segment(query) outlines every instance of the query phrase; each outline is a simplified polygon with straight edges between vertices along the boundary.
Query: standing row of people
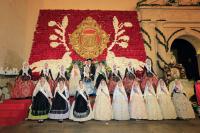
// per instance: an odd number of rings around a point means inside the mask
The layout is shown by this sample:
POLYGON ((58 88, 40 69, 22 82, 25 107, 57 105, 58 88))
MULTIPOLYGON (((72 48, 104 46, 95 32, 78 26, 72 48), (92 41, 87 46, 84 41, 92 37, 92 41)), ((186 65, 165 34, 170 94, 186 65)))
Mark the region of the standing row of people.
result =
POLYGON ((60 80, 58 83, 53 97, 50 90, 50 86, 44 77, 42 77, 36 86, 33 95, 33 102, 29 114, 29 119, 36 119, 40 122, 47 118, 61 120, 68 118, 72 120, 81 122, 91 120, 91 119, 107 121, 112 119, 119 120, 140 119, 156 120, 169 119, 176 119, 177 117, 181 119, 189 119, 196 118, 190 102, 186 96, 183 90, 181 83, 177 80, 173 88, 172 98, 163 80, 159 80, 158 85, 155 93, 155 89, 153 86, 151 81, 149 79, 146 83, 145 89, 143 94, 141 90, 138 82, 134 82, 132 86, 131 91, 130 98, 128 98, 124 88, 122 80, 118 81, 113 93, 113 97, 111 98, 106 81, 106 79, 102 79, 99 84, 96 95, 95 101, 92 109, 89 96, 87 93, 86 88, 82 80, 79 81, 78 86, 75 93, 75 98, 71 106, 69 102, 69 92, 67 87, 64 82, 64 80, 60 80))
MULTIPOLYGON (((84 66, 81 70, 77 64, 73 64, 72 70, 70 71, 70 75, 67 71, 66 68, 62 65, 59 70, 57 76, 54 81, 51 69, 49 68, 47 63, 45 63, 44 67, 41 71, 40 74, 40 78, 41 76, 45 77, 49 84, 51 89, 52 93, 54 93, 56 86, 57 83, 59 79, 65 80, 66 85, 69 89, 69 94, 70 96, 74 96, 77 88, 78 86, 78 82, 79 80, 83 80, 83 82, 87 89, 86 90, 89 95, 94 94, 95 94, 101 80, 105 79, 108 84, 108 88, 110 93, 113 94, 113 92, 116 86, 118 81, 122 80, 125 88, 126 92, 130 93, 132 85, 135 79, 138 79, 134 68, 131 63, 128 63, 127 67, 125 70, 124 78, 122 76, 116 65, 113 65, 112 70, 108 72, 107 70, 106 72, 105 66, 102 62, 98 63, 97 67, 90 61, 92 60, 87 60, 84 66)), ((11 97, 14 98, 22 98, 31 97, 34 89, 35 85, 32 80, 32 71, 27 62, 23 63, 23 66, 20 71, 13 89, 12 90, 11 97)), ((145 85, 147 80, 151 80, 154 86, 155 87, 157 83, 156 77, 151 66, 151 60, 147 59, 146 64, 144 68, 144 73, 141 84, 144 91, 145 85)))

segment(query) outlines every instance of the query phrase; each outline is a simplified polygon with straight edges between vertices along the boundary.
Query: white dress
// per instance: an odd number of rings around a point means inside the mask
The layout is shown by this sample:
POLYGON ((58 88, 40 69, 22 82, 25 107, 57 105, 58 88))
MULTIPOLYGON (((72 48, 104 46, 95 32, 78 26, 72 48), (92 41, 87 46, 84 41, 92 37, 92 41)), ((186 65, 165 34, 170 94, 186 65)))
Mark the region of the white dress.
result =
POLYGON ((171 96, 163 80, 159 80, 157 88, 157 96, 160 107, 163 117, 163 119, 176 119, 177 117, 176 113, 175 108, 172 101, 171 96), (161 86, 161 81, 164 84, 162 85, 161 86))
POLYGON ((79 81, 81 80, 81 76, 79 68, 73 68, 70 75, 69 84, 69 94, 70 96, 74 96, 76 92, 76 90, 79 86, 79 81))
POLYGON ((157 99, 154 89, 152 85, 152 84, 149 86, 146 85, 144 94, 144 98, 146 103, 146 107, 148 116, 148 120, 161 120, 163 119, 162 115, 157 99))
POLYGON ((177 116, 177 117, 181 119, 194 119, 195 117, 195 116, 191 103, 185 94, 183 90, 183 89, 182 85, 178 86, 176 86, 174 85, 172 100, 174 104, 176 110, 177 116))
POLYGON ((93 109, 94 115, 94 119, 97 120, 107 121, 112 119, 112 108, 111 101, 107 85, 101 82, 98 88, 96 95, 96 97, 93 109))
POLYGON ((143 96, 139 85, 133 85, 131 90, 130 99, 129 105, 130 117, 134 119, 147 119, 147 113, 145 104, 143 96))
POLYGON ((121 88, 117 85, 114 91, 113 96, 113 101, 112 105, 113 109, 113 119, 118 120, 128 120, 130 119, 128 105, 128 100, 127 95, 124 88, 125 87, 121 87, 121 88))

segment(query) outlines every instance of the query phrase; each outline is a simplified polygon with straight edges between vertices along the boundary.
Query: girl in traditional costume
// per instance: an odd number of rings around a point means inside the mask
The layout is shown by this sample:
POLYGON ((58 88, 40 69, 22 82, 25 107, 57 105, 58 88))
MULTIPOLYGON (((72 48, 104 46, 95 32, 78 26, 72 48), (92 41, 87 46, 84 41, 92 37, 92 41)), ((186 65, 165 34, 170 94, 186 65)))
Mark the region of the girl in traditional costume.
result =
POLYGON ((115 88, 113 95, 113 100, 112 104, 113 110, 113 119, 118 120, 128 120, 130 119, 128 105, 128 98, 123 85, 122 81, 120 81, 122 80, 118 81, 117 86, 115 88))
POLYGON ((95 82, 95 88, 97 89, 98 88, 100 83, 102 79, 105 79, 107 81, 108 80, 106 71, 105 67, 102 62, 99 62, 99 63, 96 70, 94 82, 95 82))
POLYGON ((51 70, 48 66, 48 63, 45 63, 44 66, 45 67, 41 70, 40 77, 45 77, 49 84, 51 89, 51 92, 54 93, 55 82, 54 81, 51 70))
POLYGON ((130 97, 129 107, 130 113, 130 117, 134 119, 147 119, 147 113, 145 103, 142 92, 141 91, 139 83, 136 81, 135 81, 132 86, 130 97))
POLYGON ((148 80, 146 83, 146 85, 144 93, 144 97, 146 105, 147 112, 148 118, 148 120, 161 120, 163 119, 162 115, 157 99, 154 88, 153 87, 151 81, 148 80))
POLYGON ((156 74, 155 75, 154 71, 152 67, 152 63, 150 59, 148 58, 147 57, 146 62, 144 68, 144 73, 141 85, 141 89, 142 87, 143 91, 146 85, 146 83, 149 79, 150 80, 154 88, 158 86, 157 85, 158 80, 156 74))
POLYGON ((56 81, 63 80, 67 81, 66 80, 68 81, 69 79, 68 74, 64 67, 64 66, 63 64, 60 68, 60 72, 59 70, 56 80, 56 81))
POLYGON ((20 71, 15 83, 14 87, 11 92, 11 97, 14 98, 31 98, 32 96, 33 91, 35 86, 32 80, 31 81, 32 75, 32 71, 29 66, 28 62, 24 62, 23 65, 22 69, 20 71))
POLYGON ((65 84, 65 81, 61 79, 61 81, 60 79, 55 90, 54 97, 52 102, 52 106, 50 111, 49 116, 50 119, 55 119, 60 121, 58 122, 62 122, 64 118, 65 119, 69 117, 70 105, 68 98, 69 98, 69 94, 68 89, 65 84))
POLYGON ((108 87, 109 85, 109 90, 112 95, 113 93, 113 92, 116 86, 118 81, 121 80, 122 80, 122 78, 119 70, 117 70, 117 66, 115 65, 113 65, 113 68, 111 73, 110 71, 109 78, 109 83, 108 87))
POLYGON ((128 66, 125 71, 125 75, 123 81, 123 82, 126 92, 130 94, 134 80, 136 77, 134 67, 133 69, 132 65, 130 61, 128 64, 128 66))
POLYGON ((176 114, 175 108, 172 101, 171 96, 171 95, 168 90, 165 83, 161 78, 158 83, 157 90, 157 96, 160 107, 162 113, 163 119, 176 119, 177 115, 176 114))
POLYGON ((77 64, 74 64, 70 75, 69 84, 69 92, 70 96, 74 96, 76 92, 76 90, 79 86, 79 82, 81 79, 80 69, 79 68, 77 64))
POLYGON ((60 72, 59 70, 56 80, 57 82, 61 80, 64 80, 67 87, 68 89, 69 87, 69 79, 67 71, 66 72, 65 68, 63 64, 60 68, 60 72))
POLYGON ((80 80, 79 82, 79 86, 76 91, 75 98, 74 102, 73 102, 70 112, 69 120, 70 119, 74 121, 78 121, 81 122, 91 120, 93 117, 93 113, 90 103, 89 98, 87 94, 84 86, 83 81, 80 80))
POLYGON ((30 109, 28 119, 37 120, 39 121, 37 122, 43 122, 45 118, 46 119, 48 118, 48 114, 50 110, 51 104, 52 94, 50 88, 50 86, 44 77, 41 77, 41 78, 38 82, 33 93, 32 102, 32 106, 31 104, 30 109))
POLYGON ((92 80, 93 75, 92 77, 93 73, 92 75, 91 70, 89 66, 88 61, 86 61, 86 63, 84 67, 83 74, 83 82, 85 86, 87 94, 89 94, 90 95, 95 93, 93 79, 92 80))
POLYGON ((94 115, 94 119, 97 120, 107 121, 112 119, 112 115, 113 115, 110 95, 108 89, 105 79, 102 79, 97 90, 96 97, 93 109, 94 115))
POLYGON ((178 118, 183 119, 191 119, 195 118, 195 116, 191 103, 184 92, 183 87, 180 81, 179 80, 175 80, 175 83, 173 87, 172 98, 172 100, 174 104, 176 110, 177 116, 178 118))

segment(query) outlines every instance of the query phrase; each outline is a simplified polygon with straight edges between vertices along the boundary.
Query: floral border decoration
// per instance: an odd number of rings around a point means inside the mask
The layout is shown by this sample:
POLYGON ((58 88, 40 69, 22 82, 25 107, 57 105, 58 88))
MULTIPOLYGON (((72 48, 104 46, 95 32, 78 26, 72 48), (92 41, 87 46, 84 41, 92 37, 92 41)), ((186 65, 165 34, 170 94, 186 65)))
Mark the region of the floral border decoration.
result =
POLYGON ((167 40, 165 36, 161 30, 156 27, 155 28, 156 34, 156 38, 157 42, 163 46, 165 48, 166 52, 169 50, 167 43, 167 40), (164 42, 160 40, 160 37, 159 39, 158 34, 161 36, 164 41, 164 42))
POLYGON ((167 53, 169 50, 169 42, 174 35, 179 32, 183 30, 185 30, 185 28, 181 28, 175 31, 170 35, 168 39, 167 40, 164 34, 161 30, 156 27, 155 26, 156 33, 157 31, 156 38, 156 39, 160 45, 161 44, 165 49, 167 53), (158 33, 162 38, 163 38, 164 42, 160 40, 160 38, 158 36, 158 33))
POLYGON ((143 38, 144 42, 145 45, 146 43, 147 47, 149 47, 150 51, 152 50, 151 43, 151 38, 147 31, 145 30, 143 29, 145 28, 141 28, 141 32, 145 34, 148 38, 148 41, 143 38))
POLYGON ((200 2, 194 3, 196 4, 192 3, 189 5, 182 5, 177 2, 173 0, 168 0, 170 1, 166 2, 167 3, 163 5, 159 4, 145 4, 144 2, 148 1, 146 0, 139 0, 136 5, 136 8, 138 8, 142 6, 153 6, 151 7, 156 6, 200 6, 200 2))
POLYGON ((159 60, 161 60, 166 66, 168 64, 161 56, 157 51, 157 56, 159 60))
POLYGON ((164 70, 161 66, 159 61, 157 59, 157 64, 160 70, 161 69, 163 72, 164 70))
MULTIPOLYGON (((169 47, 169 42, 172 37, 177 33, 185 29, 186 28, 183 28, 179 29, 173 32, 169 37, 167 41, 167 47, 169 47)), ((169 50, 169 49, 168 48, 168 50, 169 50)))
POLYGON ((196 32, 200 33, 200 30, 194 29, 190 29, 196 32))

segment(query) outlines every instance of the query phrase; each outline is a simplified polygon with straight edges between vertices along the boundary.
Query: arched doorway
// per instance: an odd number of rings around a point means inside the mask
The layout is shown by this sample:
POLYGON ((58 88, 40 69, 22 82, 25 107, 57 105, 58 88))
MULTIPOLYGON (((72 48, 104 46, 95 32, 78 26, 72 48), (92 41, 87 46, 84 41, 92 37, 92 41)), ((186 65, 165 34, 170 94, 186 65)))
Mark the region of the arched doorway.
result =
POLYGON ((175 39, 172 44, 171 46, 171 50, 175 56, 177 61, 177 63, 182 64, 185 69, 186 73, 188 79, 192 79, 195 80, 199 79, 198 66, 197 59, 196 54, 197 56, 195 48, 193 47, 191 43, 183 39, 175 39))

